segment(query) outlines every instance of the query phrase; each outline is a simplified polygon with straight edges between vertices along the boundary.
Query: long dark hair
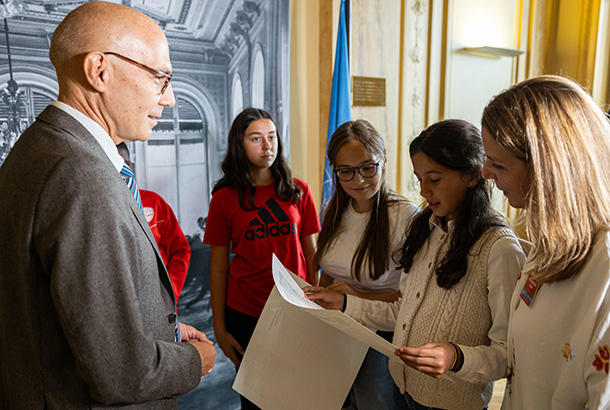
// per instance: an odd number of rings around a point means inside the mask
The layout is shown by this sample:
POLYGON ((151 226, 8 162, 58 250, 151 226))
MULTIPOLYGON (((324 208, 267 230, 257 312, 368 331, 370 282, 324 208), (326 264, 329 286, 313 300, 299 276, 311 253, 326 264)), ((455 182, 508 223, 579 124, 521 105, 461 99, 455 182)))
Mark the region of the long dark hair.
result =
MULTIPOLYGON (((385 182, 385 171, 382 165, 386 160, 386 152, 383 138, 375 128, 367 120, 358 120, 344 123, 334 132, 329 143, 327 153, 330 164, 334 167, 339 150, 348 143, 355 140, 362 144, 366 151, 377 157, 380 163, 380 188, 374 199, 371 215, 361 241, 352 259, 352 274, 355 279, 361 281, 363 276, 362 271, 366 261, 371 279, 376 280, 388 270, 391 250, 390 245, 390 227, 388 207, 390 203, 404 199, 388 189, 385 182)), ((343 189, 335 173, 334 178, 335 192, 327 205, 317 243, 318 248, 314 258, 314 266, 319 269, 322 256, 337 238, 341 230, 342 217, 349 203, 350 197, 343 189)))
MULTIPOLYGON (((437 285, 450 290, 467 273, 467 258, 473 246, 487 229, 493 226, 506 226, 503 220, 491 206, 490 189, 486 181, 480 177, 475 185, 469 188, 463 201, 456 210, 453 233, 449 250, 436 269, 437 285)), ((480 176, 485 159, 481 135, 478 129, 468 122, 461 120, 445 120, 432 125, 422 132, 410 145, 410 157, 421 152, 440 165, 447 168, 475 178, 480 176)), ((433 212, 427 208, 414 218, 406 239, 400 252, 400 264, 406 273, 408 272, 418 251, 424 246, 430 234, 429 220, 433 212)))
POLYGON ((221 165, 223 176, 213 187, 212 193, 224 187, 230 187, 237 190, 240 205, 243 210, 250 210, 257 209, 254 203, 256 188, 253 177, 252 166, 246 155, 243 144, 244 133, 252 122, 263 119, 271 120, 275 124, 277 132, 277 153, 275 161, 270 168, 275 184, 275 193, 281 201, 290 201, 294 204, 301 198, 302 192, 300 188, 295 182, 290 169, 283 155, 283 149, 282 140, 276 123, 268 112, 258 108, 246 108, 234 119, 228 135, 228 147, 226 155, 221 165), (249 194, 246 201, 246 193, 249 194))

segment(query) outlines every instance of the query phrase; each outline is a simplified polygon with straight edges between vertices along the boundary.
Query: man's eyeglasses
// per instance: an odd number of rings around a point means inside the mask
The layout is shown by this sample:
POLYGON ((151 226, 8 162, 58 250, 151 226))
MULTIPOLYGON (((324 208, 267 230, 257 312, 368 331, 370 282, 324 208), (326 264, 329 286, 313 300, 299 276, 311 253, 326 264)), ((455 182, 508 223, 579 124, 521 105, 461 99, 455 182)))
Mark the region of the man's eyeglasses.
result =
POLYGON ((377 175, 379 163, 372 164, 368 164, 358 167, 344 168, 333 170, 338 179, 343 182, 349 182, 354 178, 356 170, 364 178, 371 178, 377 175))
POLYGON ((160 91, 158 95, 162 95, 166 90, 172 78, 172 75, 152 68, 145 65, 127 57, 115 52, 102 52, 105 54, 113 55, 117 57, 138 67, 148 71, 154 75, 164 77, 164 81, 160 91))

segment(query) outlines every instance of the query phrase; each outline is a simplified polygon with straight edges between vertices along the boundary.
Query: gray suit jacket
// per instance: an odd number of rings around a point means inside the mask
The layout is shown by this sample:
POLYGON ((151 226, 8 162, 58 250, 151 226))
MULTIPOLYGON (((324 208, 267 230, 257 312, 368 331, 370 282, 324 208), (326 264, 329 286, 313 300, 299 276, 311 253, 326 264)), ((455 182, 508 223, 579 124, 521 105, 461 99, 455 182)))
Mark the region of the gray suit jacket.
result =
POLYGON ((0 364, 0 409, 73 409, 96 408, 164 409, 177 407, 176 397, 193 389, 200 381, 201 361, 195 348, 187 343, 175 343, 175 302, 169 278, 147 222, 124 182, 93 136, 72 117, 56 107, 49 106, 19 139, 0 169, 0 364))

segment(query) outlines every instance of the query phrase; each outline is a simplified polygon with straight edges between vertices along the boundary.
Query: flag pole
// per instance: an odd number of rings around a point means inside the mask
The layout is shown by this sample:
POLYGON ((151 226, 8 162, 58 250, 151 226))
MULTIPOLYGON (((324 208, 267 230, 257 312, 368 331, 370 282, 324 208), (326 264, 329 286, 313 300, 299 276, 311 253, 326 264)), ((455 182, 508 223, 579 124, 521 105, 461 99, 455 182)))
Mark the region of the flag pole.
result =
MULTIPOLYGON (((338 28, 335 58, 333 74, 331 97, 326 146, 326 152, 328 152, 328 146, 332 135, 337 128, 342 124, 352 119, 351 114, 351 102, 350 79, 349 60, 348 47, 347 14, 346 10, 349 0, 341 0, 341 5, 338 28)), ((322 220, 326 207, 332 196, 334 190, 332 170, 328 160, 327 154, 325 157, 324 176, 322 194, 322 201, 320 209, 320 219, 322 220)))

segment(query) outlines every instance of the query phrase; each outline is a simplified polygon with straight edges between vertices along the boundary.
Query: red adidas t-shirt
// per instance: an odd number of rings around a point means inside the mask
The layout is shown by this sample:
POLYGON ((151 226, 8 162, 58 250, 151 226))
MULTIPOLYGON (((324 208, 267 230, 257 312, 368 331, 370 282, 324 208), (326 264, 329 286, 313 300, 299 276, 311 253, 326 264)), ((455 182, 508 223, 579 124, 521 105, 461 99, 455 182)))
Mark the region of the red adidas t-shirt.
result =
POLYGON ((210 205, 203 242, 212 246, 223 246, 230 247, 235 256, 230 265, 227 286, 227 304, 232 308, 246 314, 259 317, 274 285, 272 274, 272 256, 274 252, 285 267, 302 278, 307 279, 307 267, 300 239, 319 232, 320 225, 309 187, 304 181, 294 178, 295 182, 301 187, 303 194, 300 200, 295 204, 279 200, 275 193, 275 183, 257 187, 253 204, 261 208, 245 212, 240 206, 237 191, 227 186, 214 193, 210 205))

